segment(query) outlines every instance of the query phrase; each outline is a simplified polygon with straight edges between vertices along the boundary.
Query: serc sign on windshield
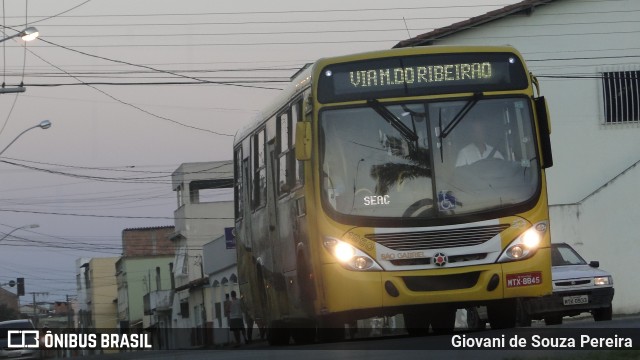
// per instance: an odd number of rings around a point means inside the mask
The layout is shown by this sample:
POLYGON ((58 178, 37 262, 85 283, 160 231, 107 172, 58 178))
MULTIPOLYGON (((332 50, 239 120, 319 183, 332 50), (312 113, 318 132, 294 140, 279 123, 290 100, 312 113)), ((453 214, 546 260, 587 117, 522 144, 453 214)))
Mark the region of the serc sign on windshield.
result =
POLYGON ((325 66, 320 75, 318 97, 322 103, 333 102, 424 95, 442 93, 494 91, 525 89, 529 83, 523 66, 518 57, 509 53, 463 53, 465 54, 427 55, 377 59, 325 66))

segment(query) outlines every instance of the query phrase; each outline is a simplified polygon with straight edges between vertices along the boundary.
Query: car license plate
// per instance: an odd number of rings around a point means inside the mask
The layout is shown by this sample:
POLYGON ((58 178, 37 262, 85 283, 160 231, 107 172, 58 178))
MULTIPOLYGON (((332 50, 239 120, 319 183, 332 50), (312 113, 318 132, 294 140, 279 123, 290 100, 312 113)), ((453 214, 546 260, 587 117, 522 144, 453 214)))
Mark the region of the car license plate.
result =
POLYGON ((586 304, 589 302, 588 295, 580 295, 576 296, 567 296, 563 297, 563 304, 566 306, 586 304))

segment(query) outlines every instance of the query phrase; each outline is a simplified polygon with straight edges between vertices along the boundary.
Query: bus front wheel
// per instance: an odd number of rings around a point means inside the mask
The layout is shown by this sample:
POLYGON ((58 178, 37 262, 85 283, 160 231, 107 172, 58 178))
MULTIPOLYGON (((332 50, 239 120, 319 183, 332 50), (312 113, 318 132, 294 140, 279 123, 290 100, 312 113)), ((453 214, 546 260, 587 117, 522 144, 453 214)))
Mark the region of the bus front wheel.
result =
POLYGON ((430 324, 429 320, 425 314, 421 312, 408 312, 403 314, 404 320, 405 328, 407 332, 410 336, 423 336, 428 334, 430 324))
POLYGON ((488 305, 487 308, 489 322, 492 329, 501 329, 514 328, 516 325, 517 310, 516 299, 505 299, 496 301, 488 305))
POLYGON ((455 327, 455 321, 456 313, 457 309, 448 307, 444 307, 440 308, 436 308, 434 312, 431 317, 431 326, 434 332, 435 333, 441 335, 445 334, 449 334, 453 332, 455 327))

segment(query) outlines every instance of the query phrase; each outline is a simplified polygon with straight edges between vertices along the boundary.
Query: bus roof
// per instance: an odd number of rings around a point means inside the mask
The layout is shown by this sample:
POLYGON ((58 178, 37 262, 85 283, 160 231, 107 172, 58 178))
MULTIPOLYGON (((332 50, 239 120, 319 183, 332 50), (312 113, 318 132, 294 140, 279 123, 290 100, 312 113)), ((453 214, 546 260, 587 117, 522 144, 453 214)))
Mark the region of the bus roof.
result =
POLYGON ((522 59, 521 54, 513 47, 508 45, 498 46, 461 46, 439 45, 437 46, 432 46, 386 49, 345 55, 333 57, 321 58, 312 64, 308 64, 292 76, 292 81, 268 106, 255 115, 253 121, 248 125, 238 131, 234 138, 234 147, 247 136, 251 134, 257 128, 261 127, 267 120, 273 116, 287 103, 292 100, 303 91, 311 86, 312 83, 317 82, 320 69, 330 64, 342 63, 369 59, 416 55, 421 54, 479 53, 486 52, 498 53, 502 52, 507 53, 513 53, 522 59))

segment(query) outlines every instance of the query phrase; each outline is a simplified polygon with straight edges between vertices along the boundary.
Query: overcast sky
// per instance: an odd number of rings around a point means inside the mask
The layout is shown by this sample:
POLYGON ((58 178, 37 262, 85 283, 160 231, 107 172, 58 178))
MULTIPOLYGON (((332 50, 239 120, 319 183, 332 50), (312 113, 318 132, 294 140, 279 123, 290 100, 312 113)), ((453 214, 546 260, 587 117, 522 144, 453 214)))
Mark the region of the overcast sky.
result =
MULTIPOLYGON (((24 47, 24 41, 12 39, 0 44, 3 82, 8 89, 24 83, 27 92, 0 94, 0 151, 24 130, 47 118, 54 124, 49 130, 33 129, 22 135, 0 158, 0 237, 23 225, 38 224, 39 228, 18 230, 0 242, 0 284, 20 276, 26 279, 26 292, 49 292, 37 300, 57 301, 75 293, 75 260, 80 257, 120 256, 122 229, 170 225, 177 202, 169 177, 181 163, 231 160, 233 134, 252 120, 260 109, 277 96, 292 74, 303 65, 322 57, 393 47, 398 41, 517 2, 508 0, 435 0, 301 1, 120 0, 2 0, 5 37, 32 25, 37 27, 42 37, 24 47), (196 84, 201 79, 225 84, 196 84)), ((31 294, 20 301, 31 303, 31 294)))

